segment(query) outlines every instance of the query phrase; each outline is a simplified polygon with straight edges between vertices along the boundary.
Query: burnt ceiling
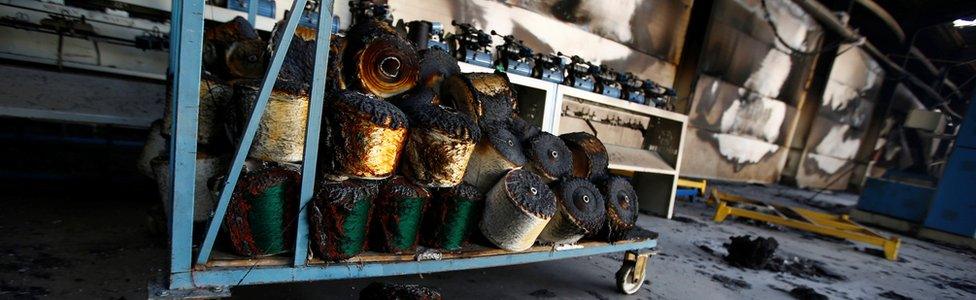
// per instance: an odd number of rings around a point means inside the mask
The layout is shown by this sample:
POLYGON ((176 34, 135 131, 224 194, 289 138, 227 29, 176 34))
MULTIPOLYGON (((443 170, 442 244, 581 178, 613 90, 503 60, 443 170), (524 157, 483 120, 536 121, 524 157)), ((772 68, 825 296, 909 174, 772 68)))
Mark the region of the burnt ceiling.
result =
POLYGON ((881 49, 893 61, 903 66, 924 81, 933 83, 933 87, 943 95, 953 100, 953 106, 959 111, 970 97, 976 82, 973 78, 976 73, 976 27, 957 28, 952 26, 952 20, 976 18, 976 2, 969 0, 821 0, 822 3, 836 11, 849 11, 851 18, 849 24, 881 49), (900 40, 898 35, 885 21, 869 8, 870 4, 875 4, 888 13, 904 33, 905 40, 900 40), (928 58, 928 63, 909 54, 910 46, 914 46, 928 58), (943 77, 955 84, 962 93, 953 95, 951 85, 943 84, 935 84, 943 77), (858 2, 867 2, 867 5, 858 2))

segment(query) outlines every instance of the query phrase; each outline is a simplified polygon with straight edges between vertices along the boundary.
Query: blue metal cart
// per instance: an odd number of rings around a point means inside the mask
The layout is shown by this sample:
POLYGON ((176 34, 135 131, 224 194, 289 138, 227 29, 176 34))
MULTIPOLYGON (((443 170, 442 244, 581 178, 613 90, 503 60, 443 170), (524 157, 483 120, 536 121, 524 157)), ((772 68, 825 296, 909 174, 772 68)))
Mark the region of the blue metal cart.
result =
MULTIPOLYGON (((196 164, 199 91, 202 57, 204 0, 173 0, 170 39, 170 74, 173 78, 174 116, 170 154, 172 186, 172 214, 169 219, 171 248, 170 267, 166 278, 151 285, 149 298, 217 297, 229 295, 229 287, 241 285, 415 274, 520 264, 626 251, 624 262, 617 276, 619 290, 628 294, 636 292, 644 281, 644 267, 657 241, 655 233, 637 229, 633 239, 615 243, 585 242, 568 249, 538 246, 523 252, 507 252, 503 250, 472 246, 458 254, 448 254, 419 260, 412 255, 366 253, 342 263, 326 263, 310 258, 307 215, 304 206, 311 200, 317 156, 326 68, 332 23, 332 0, 323 0, 320 11, 313 85, 311 91, 302 176, 295 248, 291 257, 276 256, 252 259, 233 257, 219 253, 212 253, 214 243, 258 126, 259 120, 267 105, 271 90, 306 4, 307 0, 295 0, 279 47, 280 51, 275 51, 263 80, 260 92, 240 145, 235 154, 214 214, 201 245, 193 247, 194 179, 196 164)), ((253 23, 256 17, 255 0, 250 0, 249 21, 253 23)))

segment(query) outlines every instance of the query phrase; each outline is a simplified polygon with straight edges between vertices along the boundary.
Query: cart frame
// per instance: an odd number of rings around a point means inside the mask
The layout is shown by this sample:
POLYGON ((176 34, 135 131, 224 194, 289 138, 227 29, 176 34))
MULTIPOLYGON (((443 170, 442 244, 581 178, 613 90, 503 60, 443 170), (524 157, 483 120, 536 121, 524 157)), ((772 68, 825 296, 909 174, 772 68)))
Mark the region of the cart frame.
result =
MULTIPOLYGON (((324 94, 325 75, 332 24, 332 0, 321 0, 313 80, 311 90, 298 213, 294 255, 286 260, 279 256, 271 265, 260 259, 238 259, 235 266, 212 264, 212 249, 261 117, 267 105, 271 91, 308 0, 294 0, 283 36, 274 53, 263 79, 258 98, 232 162, 202 244, 195 250, 193 243, 193 218, 199 105, 205 4, 199 0, 173 0, 171 17, 169 75, 173 78, 173 139, 170 146, 171 190, 173 202, 169 222, 171 251, 168 274, 162 282, 150 285, 150 298, 227 296, 231 286, 254 284, 372 277, 437 272, 521 264, 627 251, 621 271, 630 270, 630 283, 643 284, 643 267, 657 242, 656 238, 614 243, 586 242, 567 250, 538 246, 524 252, 482 251, 477 254, 462 254, 452 258, 429 260, 418 260, 401 258, 326 264, 309 259, 308 223, 304 207, 312 199, 324 94), (636 266, 641 266, 639 272, 634 272, 636 266)), ((249 0, 248 20, 254 24, 256 0, 249 0)))

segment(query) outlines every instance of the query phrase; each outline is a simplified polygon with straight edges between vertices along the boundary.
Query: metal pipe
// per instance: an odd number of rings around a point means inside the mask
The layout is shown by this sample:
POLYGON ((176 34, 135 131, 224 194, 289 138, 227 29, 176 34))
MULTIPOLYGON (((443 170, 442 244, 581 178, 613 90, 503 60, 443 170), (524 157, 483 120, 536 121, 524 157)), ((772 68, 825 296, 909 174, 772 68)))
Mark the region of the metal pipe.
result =
POLYGON ((948 101, 946 100, 933 89, 915 76, 905 70, 901 67, 890 60, 873 45, 869 42, 865 42, 863 48, 880 61, 889 67, 889 69, 904 76, 907 81, 918 88, 927 96, 939 102, 935 105, 944 108, 946 112, 957 118, 961 119, 961 116, 955 112, 947 105, 948 101))
POLYGON ((890 14, 883 8, 872 0, 854 0, 859 4, 868 10, 873 13, 883 21, 892 31, 896 36, 900 43, 904 43, 906 38, 906 34, 900 25, 891 14, 890 14))
POLYGON ((853 43, 864 39, 863 48, 876 59, 900 75, 903 75, 910 83, 918 88, 928 97, 936 101, 938 106, 943 107, 947 112, 959 119, 959 115, 950 109, 946 103, 950 102, 940 95, 930 86, 926 84, 913 74, 907 71, 893 62, 872 44, 839 20, 831 11, 816 0, 793 0, 796 4, 802 8, 826 28, 841 36, 842 40, 853 43))

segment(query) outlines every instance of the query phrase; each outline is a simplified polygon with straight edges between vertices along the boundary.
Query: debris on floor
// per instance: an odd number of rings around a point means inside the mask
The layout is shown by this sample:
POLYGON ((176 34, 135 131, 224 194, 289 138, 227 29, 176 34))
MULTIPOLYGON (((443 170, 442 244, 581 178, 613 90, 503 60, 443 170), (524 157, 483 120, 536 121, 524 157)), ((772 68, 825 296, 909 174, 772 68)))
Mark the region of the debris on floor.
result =
MULTIPOLYGON (((814 280, 821 278, 832 280, 846 280, 845 276, 827 268, 824 264, 814 260, 798 257, 785 258, 774 254, 780 243, 774 238, 770 237, 730 236, 731 243, 723 244, 729 253, 724 258, 729 265, 744 268, 770 271, 780 273, 788 273, 798 277, 814 280)), ((699 245, 699 248, 707 252, 714 251, 704 245, 699 245)))
POLYGON ((779 244, 774 238, 767 238, 759 237, 753 238, 750 236, 735 236, 730 238, 732 242, 725 245, 729 253, 725 258, 726 262, 734 266, 755 269, 760 269, 764 268, 773 256, 779 244))
POLYGON ((528 294, 531 296, 539 298, 554 298, 558 296, 553 292, 547 289, 539 289, 528 294))
MULTIPOLYGON (((710 276, 712 280, 721 283, 725 287, 732 290, 747 289, 752 288, 752 285, 744 280, 742 277, 734 278, 727 276, 719 274, 714 274, 710 276)), ((705 273, 704 271, 700 273, 705 273)))
POLYGON ((900 294, 893 291, 885 291, 887 292, 879 293, 878 296, 880 297, 888 299, 901 300, 912 300, 913 298, 906 296, 900 294))
POLYGON ((438 300, 442 299, 441 294, 433 288, 420 285, 410 284, 396 284, 376 282, 372 282, 360 292, 360 300, 391 300, 395 299, 400 300, 438 300))
POLYGON ((805 286, 800 286, 790 290, 789 294, 795 298, 801 300, 825 300, 830 299, 825 295, 820 293, 809 287, 805 286))

